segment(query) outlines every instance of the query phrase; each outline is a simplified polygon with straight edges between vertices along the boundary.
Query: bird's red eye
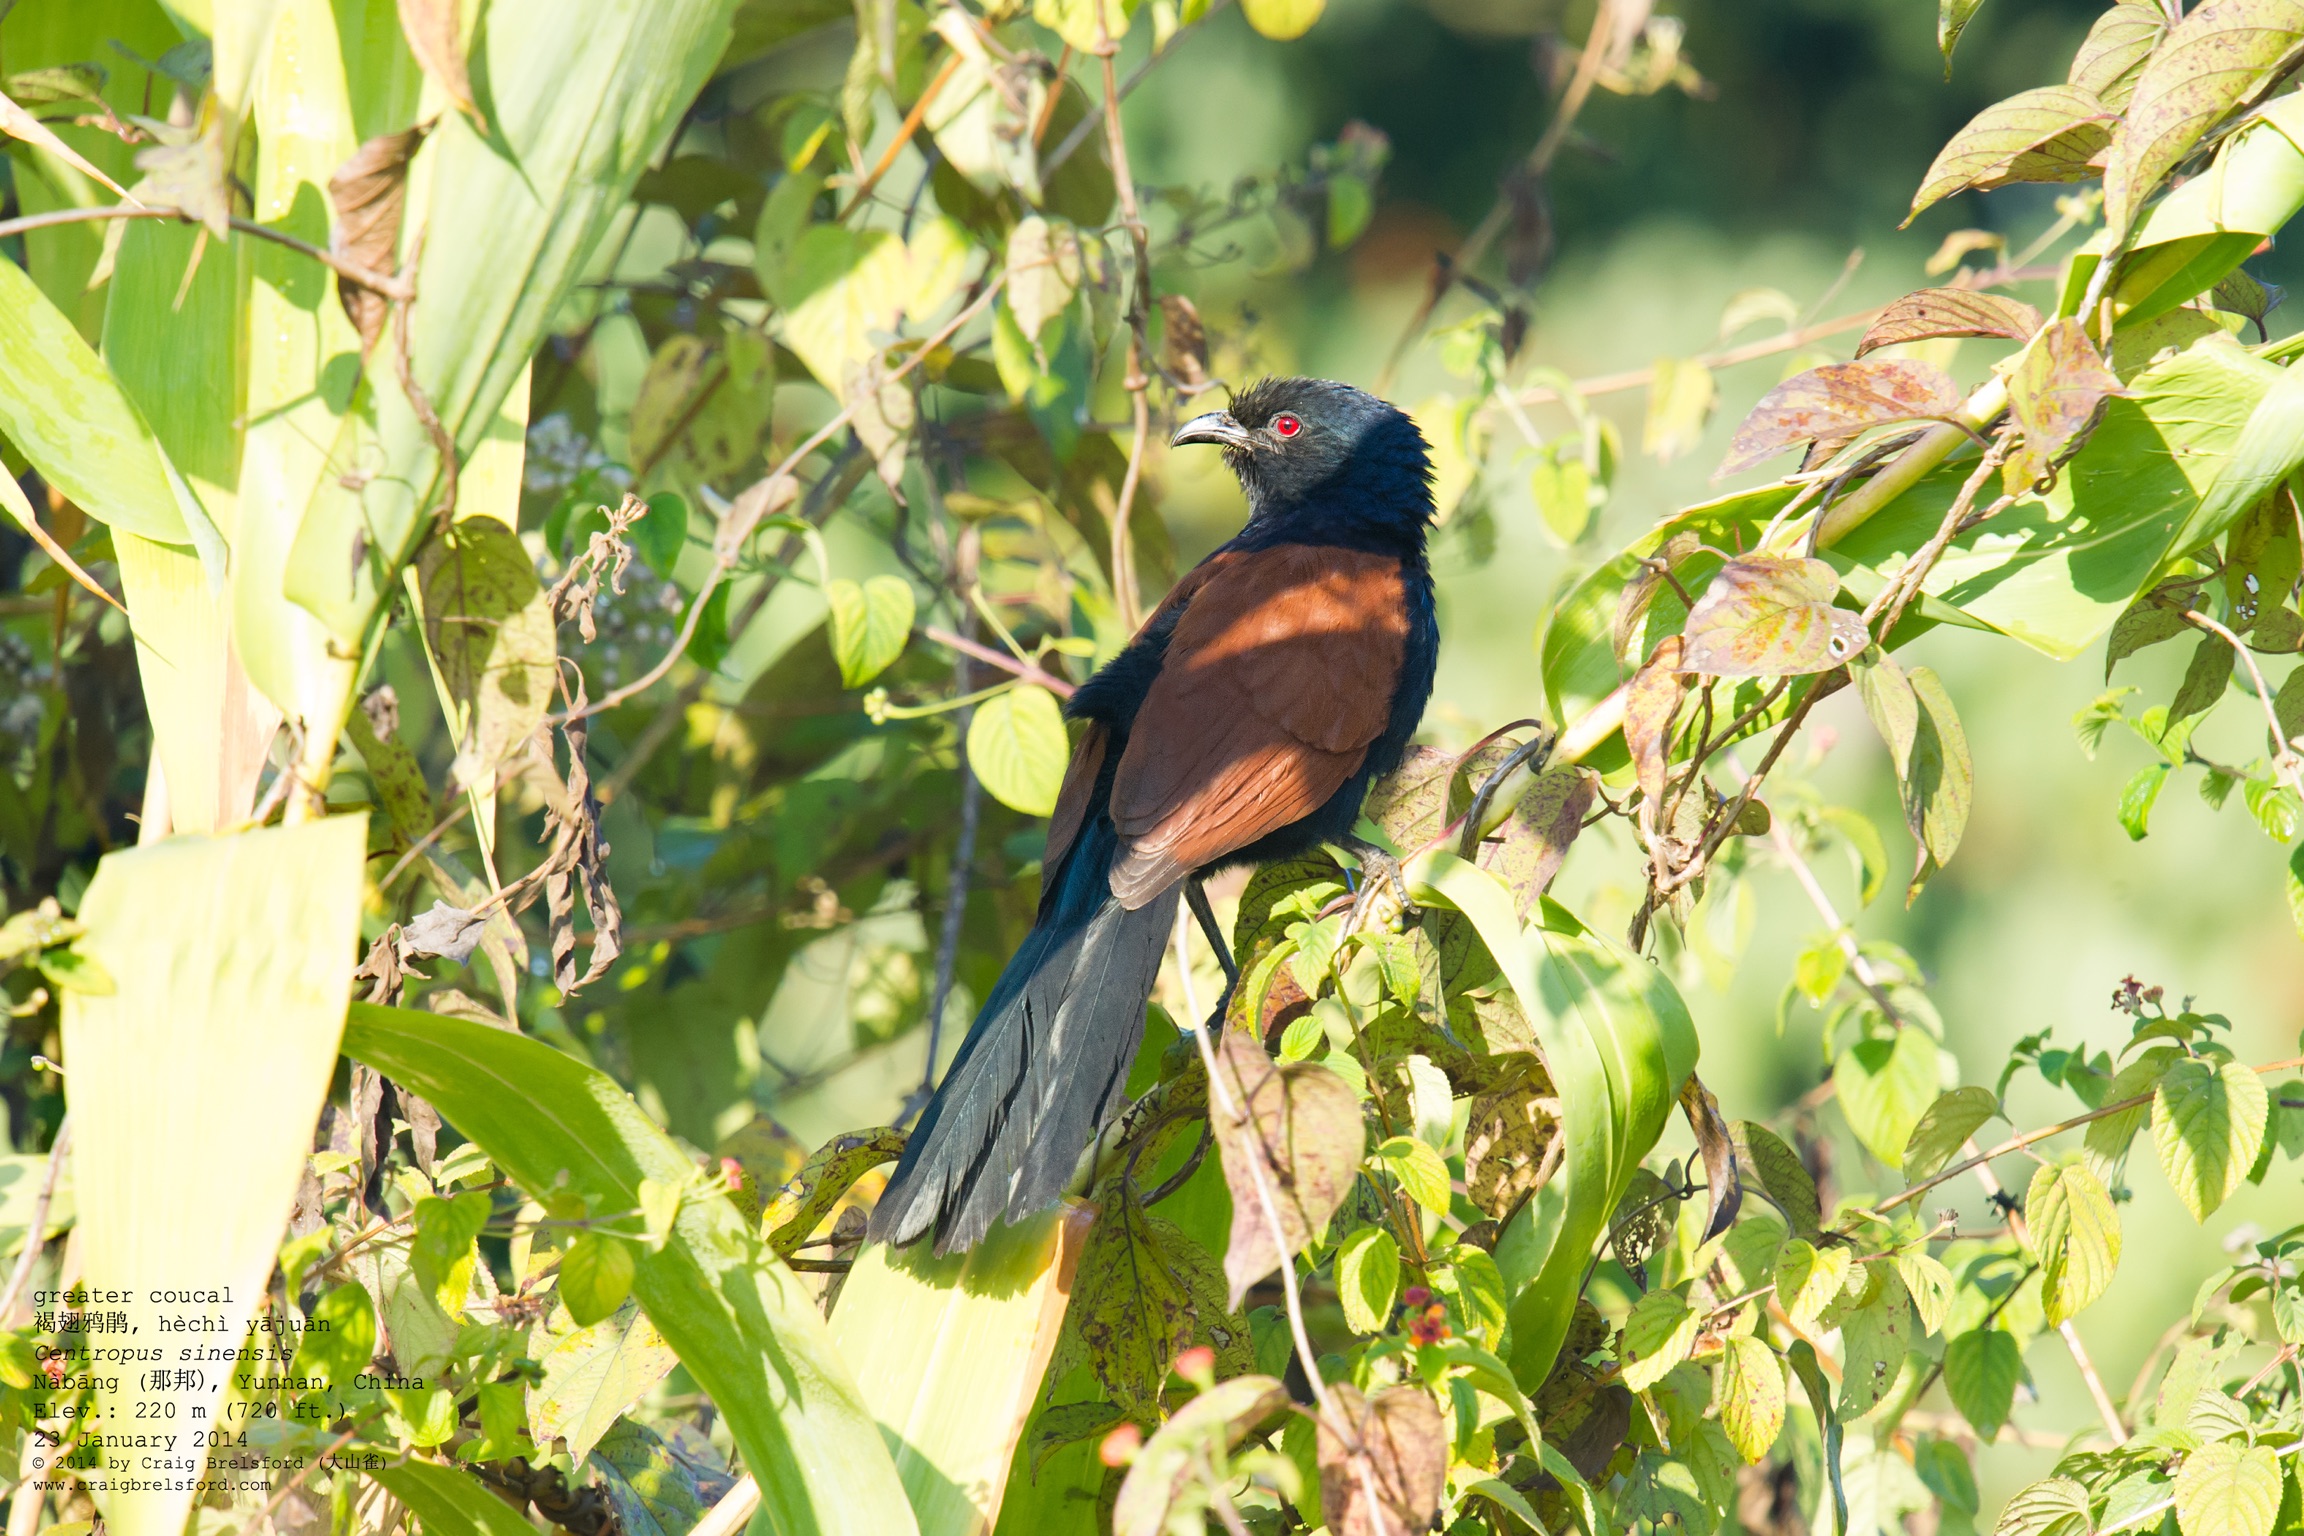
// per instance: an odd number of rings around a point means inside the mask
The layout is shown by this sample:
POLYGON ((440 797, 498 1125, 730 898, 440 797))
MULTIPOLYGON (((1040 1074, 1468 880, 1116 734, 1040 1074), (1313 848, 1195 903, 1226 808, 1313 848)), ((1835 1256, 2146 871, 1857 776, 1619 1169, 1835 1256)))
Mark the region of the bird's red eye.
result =
POLYGON ((1295 415, 1283 413, 1274 417, 1270 424, 1273 431, 1282 438, 1292 438, 1302 431, 1302 422, 1295 415))

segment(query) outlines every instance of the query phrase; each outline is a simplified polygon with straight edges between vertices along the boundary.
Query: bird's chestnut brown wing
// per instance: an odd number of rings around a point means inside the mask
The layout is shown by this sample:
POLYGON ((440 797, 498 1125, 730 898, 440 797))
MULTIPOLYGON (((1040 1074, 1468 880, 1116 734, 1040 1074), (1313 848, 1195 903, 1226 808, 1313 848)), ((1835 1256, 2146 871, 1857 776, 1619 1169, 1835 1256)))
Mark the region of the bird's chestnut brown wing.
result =
POLYGON ((1313 813, 1351 777, 1386 726, 1406 651, 1409 624, 1401 569, 1396 558, 1326 547, 1284 545, 1235 555, 1191 594, 1157 677, 1137 714, 1115 774, 1110 808, 1123 850, 1110 875, 1111 890, 1129 908, 1142 906, 1189 870, 1205 866, 1313 813))

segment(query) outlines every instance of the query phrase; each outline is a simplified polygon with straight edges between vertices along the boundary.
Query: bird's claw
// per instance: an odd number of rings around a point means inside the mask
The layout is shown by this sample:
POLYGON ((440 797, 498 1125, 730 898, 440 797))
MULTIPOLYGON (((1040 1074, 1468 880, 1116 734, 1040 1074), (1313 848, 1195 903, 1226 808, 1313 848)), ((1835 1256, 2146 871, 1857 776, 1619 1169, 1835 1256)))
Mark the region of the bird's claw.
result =
POLYGON ((1349 933, 1371 928, 1394 933, 1421 915, 1410 896, 1400 861, 1374 847, 1355 848, 1360 864, 1360 878, 1351 903, 1345 931, 1349 933))

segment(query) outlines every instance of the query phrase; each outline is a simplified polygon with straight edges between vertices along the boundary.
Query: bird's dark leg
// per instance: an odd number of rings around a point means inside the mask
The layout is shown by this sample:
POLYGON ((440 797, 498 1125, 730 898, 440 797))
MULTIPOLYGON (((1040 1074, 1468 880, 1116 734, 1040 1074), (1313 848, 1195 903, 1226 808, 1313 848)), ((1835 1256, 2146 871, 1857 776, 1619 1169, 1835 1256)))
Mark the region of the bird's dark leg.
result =
POLYGON ((1200 877, 1194 876, 1187 879, 1185 887, 1186 902, 1215 954, 1226 977, 1226 984, 1210 1016, 1210 1023, 1221 1021, 1227 1011, 1239 979, 1237 967, 1226 939, 1216 918, 1200 877))
POLYGON ((1411 899, 1399 860, 1364 839, 1347 835, 1337 845, 1354 855, 1360 865, 1360 878, 1355 889, 1347 932, 1374 924, 1393 929, 1416 916, 1418 911, 1411 899))

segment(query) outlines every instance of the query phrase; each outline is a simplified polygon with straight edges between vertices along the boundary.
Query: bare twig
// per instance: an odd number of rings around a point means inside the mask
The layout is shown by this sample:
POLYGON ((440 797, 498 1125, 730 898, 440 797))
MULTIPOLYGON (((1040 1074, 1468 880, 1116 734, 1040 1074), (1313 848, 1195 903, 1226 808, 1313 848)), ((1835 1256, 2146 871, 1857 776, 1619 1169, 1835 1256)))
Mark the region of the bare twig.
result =
POLYGON ((689 1536, 734 1536, 746 1526, 760 1502, 760 1490, 754 1475, 747 1472, 690 1530, 689 1536))
POLYGON ((893 165, 902 150, 918 132, 926 112, 962 63, 962 56, 954 51, 918 97, 902 122, 898 131, 871 169, 859 183, 847 207, 840 216, 843 221, 851 216, 870 196, 878 183, 893 165))
MULTIPOLYGON (((708 601, 740 557, 741 549, 732 544, 720 550, 691 603, 678 635, 659 661, 646 672, 589 703, 551 721, 555 725, 602 713, 648 690, 665 677, 689 647, 708 601)), ((893 384, 907 375, 955 333, 988 307, 1005 282, 1005 272, 993 275, 976 297, 935 333, 918 345, 904 362, 890 372, 883 383, 893 384)), ((789 475, 803 460, 850 422, 857 403, 853 399, 795 448, 766 479, 771 481, 789 475)))
POLYGON ((2179 614, 2188 624, 2224 639, 2247 669, 2263 710, 2274 748, 2271 767, 2282 784, 2304 795, 2304 765, 2283 735, 2273 695, 2252 653, 2234 632, 2211 617, 2188 607, 2179 614))
POLYGON ((12 1315, 26 1288, 43 1249, 47 1220, 53 1198, 60 1181, 71 1138, 71 1121, 68 1113, 59 1124, 26 1230, 23 1248, 11 1272, 4 1291, 0 1291, 0 1323, 12 1315))
POLYGON ((1077 690, 1075 685, 1035 665, 937 626, 923 626, 920 633, 932 642, 1010 673, 1016 677, 1044 688, 1062 698, 1070 698, 1077 690))
MULTIPOLYGON (((281 245, 326 266, 345 279, 374 290, 388 298, 403 302, 413 299, 414 289, 397 278, 389 277, 320 247, 240 216, 232 216, 228 224, 234 230, 281 245)), ((188 224, 200 223, 198 217, 177 208, 110 205, 99 207, 62 209, 0 222, 0 239, 44 228, 75 223, 124 219, 166 219, 188 224)))

